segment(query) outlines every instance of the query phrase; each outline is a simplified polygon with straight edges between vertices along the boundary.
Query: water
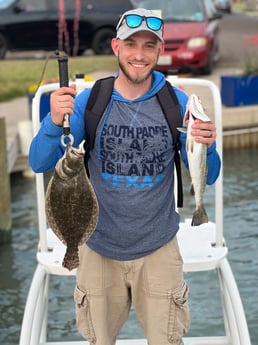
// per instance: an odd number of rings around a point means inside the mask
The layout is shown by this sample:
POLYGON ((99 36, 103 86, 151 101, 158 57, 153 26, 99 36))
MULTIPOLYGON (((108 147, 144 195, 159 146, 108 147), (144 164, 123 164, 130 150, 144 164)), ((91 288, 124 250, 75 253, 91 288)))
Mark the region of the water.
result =
MULTIPOLYGON (((224 233, 229 249, 228 258, 235 276, 244 307, 253 345, 258 345, 258 310, 257 306, 258 286, 258 256, 257 252, 258 234, 258 158, 258 149, 253 150, 233 151, 224 153, 224 233)), ((11 176, 12 196, 12 215, 13 221, 12 244, 0 245, 0 345, 17 345, 19 341, 19 336, 25 302, 36 265, 36 251, 38 239, 37 229, 36 198, 34 179, 23 177, 20 173, 11 176)), ((211 334, 218 335, 223 335, 222 321, 222 313, 218 305, 219 289, 215 279, 215 272, 187 274, 186 276, 191 292, 190 302, 192 315, 192 322, 189 336, 207 335, 211 334)), ((72 340, 82 340, 76 330, 73 314, 74 310, 72 295, 75 282, 75 277, 53 277, 50 281, 50 303, 49 340, 56 341, 63 339, 72 340)), ((144 337, 132 311, 128 321, 120 334, 120 338, 133 338, 144 337)), ((208 187, 205 194, 207 209, 210 219, 214 218, 213 201, 213 187, 208 187)), ((189 211, 184 211, 186 216, 191 216, 193 200, 186 196, 185 204, 189 206, 189 211)))

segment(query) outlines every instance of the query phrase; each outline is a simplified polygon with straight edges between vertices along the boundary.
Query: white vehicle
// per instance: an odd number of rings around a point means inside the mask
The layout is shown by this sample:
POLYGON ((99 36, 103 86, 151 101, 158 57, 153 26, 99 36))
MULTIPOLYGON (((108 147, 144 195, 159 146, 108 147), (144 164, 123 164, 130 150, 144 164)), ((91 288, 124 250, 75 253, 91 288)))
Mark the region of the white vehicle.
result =
POLYGON ((230 0, 215 0, 214 4, 216 9, 220 11, 224 11, 228 13, 231 13, 232 11, 232 1, 230 0))

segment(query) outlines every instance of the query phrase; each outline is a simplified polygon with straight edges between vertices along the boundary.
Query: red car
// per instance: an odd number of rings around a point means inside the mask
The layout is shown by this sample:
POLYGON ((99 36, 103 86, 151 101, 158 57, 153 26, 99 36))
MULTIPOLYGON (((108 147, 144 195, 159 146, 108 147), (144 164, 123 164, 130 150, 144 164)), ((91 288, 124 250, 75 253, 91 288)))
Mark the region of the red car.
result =
POLYGON ((144 8, 159 10, 164 21, 164 49, 158 60, 157 69, 165 73, 172 71, 176 71, 177 73, 189 71, 204 74, 211 74, 214 63, 219 60, 219 20, 222 15, 215 10, 212 0, 164 0, 160 1, 152 0, 145 0, 143 1, 135 1, 138 7, 146 7, 144 8))

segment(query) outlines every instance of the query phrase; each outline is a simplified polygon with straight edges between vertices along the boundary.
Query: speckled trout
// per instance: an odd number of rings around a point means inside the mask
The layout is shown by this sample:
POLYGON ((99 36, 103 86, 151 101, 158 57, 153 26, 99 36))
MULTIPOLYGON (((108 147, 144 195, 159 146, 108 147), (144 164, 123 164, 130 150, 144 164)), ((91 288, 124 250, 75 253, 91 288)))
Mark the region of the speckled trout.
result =
POLYGON ((89 238, 95 229, 98 221, 98 217, 99 209, 97 199, 94 190, 85 170, 84 161, 84 153, 79 149, 74 149, 68 142, 64 155, 57 163, 52 177, 49 182, 46 193, 46 215, 48 224, 57 236, 67 247, 62 265, 70 270, 78 267, 79 263, 78 250, 78 246, 83 245, 89 238))
POLYGON ((187 128, 178 128, 178 130, 187 133, 186 146, 187 155, 189 166, 189 170, 191 179, 192 187, 191 189, 194 195, 195 199, 195 210, 193 214, 191 225, 196 226, 208 222, 208 217, 205 209, 203 203, 203 197, 205 190, 206 185, 207 169, 206 159, 207 153, 207 145, 202 143, 197 143, 191 134, 192 129, 191 128, 196 118, 202 121, 210 121, 210 119, 205 113, 200 100, 194 93, 189 98, 186 111, 184 118, 184 125, 188 119, 189 120, 187 128))

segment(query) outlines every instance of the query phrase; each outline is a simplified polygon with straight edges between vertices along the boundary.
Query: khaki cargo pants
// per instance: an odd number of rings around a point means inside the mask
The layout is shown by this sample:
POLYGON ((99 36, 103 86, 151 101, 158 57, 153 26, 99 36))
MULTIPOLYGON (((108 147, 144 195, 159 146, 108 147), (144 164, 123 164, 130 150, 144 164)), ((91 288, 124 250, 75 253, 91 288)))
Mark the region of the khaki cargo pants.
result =
POLYGON ((132 303, 138 319, 143 329, 149 345, 181 345, 182 337, 187 330, 189 326, 188 288, 183 278, 182 261, 176 237, 170 242, 151 254, 141 258, 129 261, 117 261, 102 256, 91 250, 85 245, 80 248, 80 265, 77 272, 77 284, 74 295, 76 310, 77 327, 82 336, 95 345, 114 345, 118 334, 127 319, 132 303))

